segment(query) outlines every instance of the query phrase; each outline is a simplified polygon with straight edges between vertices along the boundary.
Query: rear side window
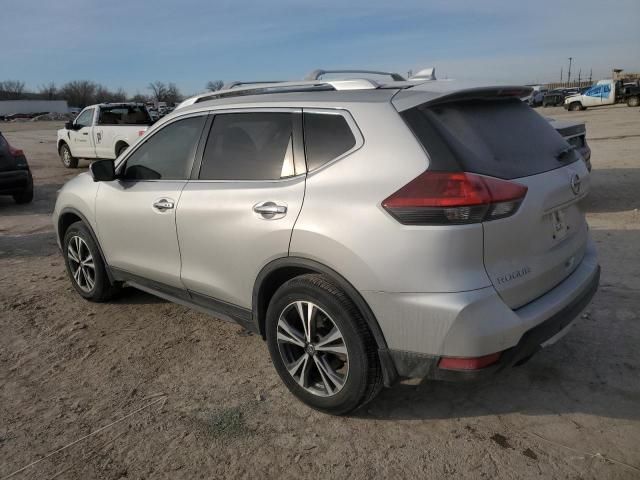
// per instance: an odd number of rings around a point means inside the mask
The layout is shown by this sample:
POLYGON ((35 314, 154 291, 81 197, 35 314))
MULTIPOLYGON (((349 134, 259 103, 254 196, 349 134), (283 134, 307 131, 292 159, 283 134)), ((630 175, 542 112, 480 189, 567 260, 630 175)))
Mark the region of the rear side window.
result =
POLYGON ((150 117, 145 107, 140 105, 120 105, 118 106, 101 107, 98 122, 99 125, 149 125, 151 121, 150 117))
POLYGON ((345 118, 341 114, 323 113, 304 113, 304 132, 306 157, 308 170, 313 170, 340 156, 350 150, 355 146, 356 142, 354 135, 345 118))
POLYGON ((275 180, 295 175, 293 144, 293 129, 294 115, 290 113, 243 113, 221 114, 215 116, 203 156, 199 179, 206 180, 275 180))
POLYGON ((453 171, 461 170, 506 179, 510 179, 538 174, 564 166, 579 158, 574 151, 565 152, 570 147, 546 120, 518 99, 481 100, 416 107, 401 113, 403 117, 427 151, 431 159, 430 170, 453 171))
POLYGON ((189 177, 195 152, 207 116, 196 116, 173 122, 164 127, 159 131, 151 136, 137 149, 127 159, 123 175, 125 180, 183 180, 189 177))

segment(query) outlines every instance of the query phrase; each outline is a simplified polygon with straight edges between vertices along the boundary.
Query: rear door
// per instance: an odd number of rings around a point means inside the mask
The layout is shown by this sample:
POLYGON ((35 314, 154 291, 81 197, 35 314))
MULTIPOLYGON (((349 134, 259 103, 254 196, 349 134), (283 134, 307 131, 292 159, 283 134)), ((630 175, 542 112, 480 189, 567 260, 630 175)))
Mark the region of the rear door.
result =
POLYGON ((195 178, 188 182, 182 193, 177 213, 177 227, 182 259, 182 281, 196 302, 205 303, 213 299, 250 309, 254 281, 262 267, 274 259, 287 256, 292 229, 302 205, 305 186, 305 174, 301 111, 288 109, 216 113, 203 154, 201 166, 195 178))
POLYGON ((87 108, 81 112, 74 122, 75 128, 69 132, 69 136, 71 144, 70 146, 72 151, 73 156, 80 158, 95 158, 95 146, 92 131, 94 122, 95 108, 87 108))
POLYGON ((420 112, 427 125, 434 128, 445 143, 436 149, 433 141, 429 142, 427 136, 418 134, 431 156, 430 169, 455 169, 508 180, 526 186, 528 190, 517 212, 509 217, 483 222, 485 268, 496 290, 510 307, 517 308, 544 294, 571 274, 580 263, 585 251, 588 237, 587 226, 580 202, 589 191, 589 175, 584 163, 578 161, 579 157, 548 122, 520 101, 495 99, 446 103, 425 108, 420 112))

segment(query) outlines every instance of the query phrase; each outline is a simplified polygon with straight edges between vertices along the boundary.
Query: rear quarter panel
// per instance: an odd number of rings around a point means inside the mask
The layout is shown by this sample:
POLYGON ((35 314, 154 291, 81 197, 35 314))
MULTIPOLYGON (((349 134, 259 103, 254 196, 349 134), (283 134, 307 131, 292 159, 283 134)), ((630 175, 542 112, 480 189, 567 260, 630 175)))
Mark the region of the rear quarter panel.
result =
POLYGON ((292 235, 289 255, 313 259, 337 271, 361 291, 414 292, 445 292, 471 290, 491 285, 483 265, 483 234, 481 225, 445 227, 404 226, 392 218, 381 206, 383 200, 424 171, 429 164, 426 154, 391 103, 375 104, 356 104, 345 106, 357 123, 365 141, 360 149, 345 157, 327 165, 308 175, 303 207, 292 235))

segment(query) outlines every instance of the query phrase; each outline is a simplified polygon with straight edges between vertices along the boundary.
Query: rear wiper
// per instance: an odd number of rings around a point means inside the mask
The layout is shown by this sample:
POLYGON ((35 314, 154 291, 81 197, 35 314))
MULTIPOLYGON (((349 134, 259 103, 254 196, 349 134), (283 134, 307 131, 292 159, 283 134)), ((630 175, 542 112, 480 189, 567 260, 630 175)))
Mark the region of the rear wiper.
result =
POLYGON ((556 159, 560 160, 564 160, 569 153, 570 153, 577 148, 576 147, 571 145, 566 148, 565 148, 560 151, 555 155, 556 159))

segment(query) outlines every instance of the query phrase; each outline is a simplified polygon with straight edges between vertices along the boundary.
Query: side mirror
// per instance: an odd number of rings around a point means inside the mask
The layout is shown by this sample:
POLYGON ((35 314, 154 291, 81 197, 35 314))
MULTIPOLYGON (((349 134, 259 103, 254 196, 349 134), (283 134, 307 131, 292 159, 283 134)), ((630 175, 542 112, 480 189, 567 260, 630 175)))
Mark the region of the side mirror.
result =
POLYGON ((74 129, 74 125, 72 121, 67 121, 64 126, 66 130, 72 130, 74 129))
POLYGON ((94 182, 106 181, 106 182, 115 180, 116 177, 115 172, 115 166, 113 160, 98 160, 90 164, 89 169, 93 178, 94 182))

